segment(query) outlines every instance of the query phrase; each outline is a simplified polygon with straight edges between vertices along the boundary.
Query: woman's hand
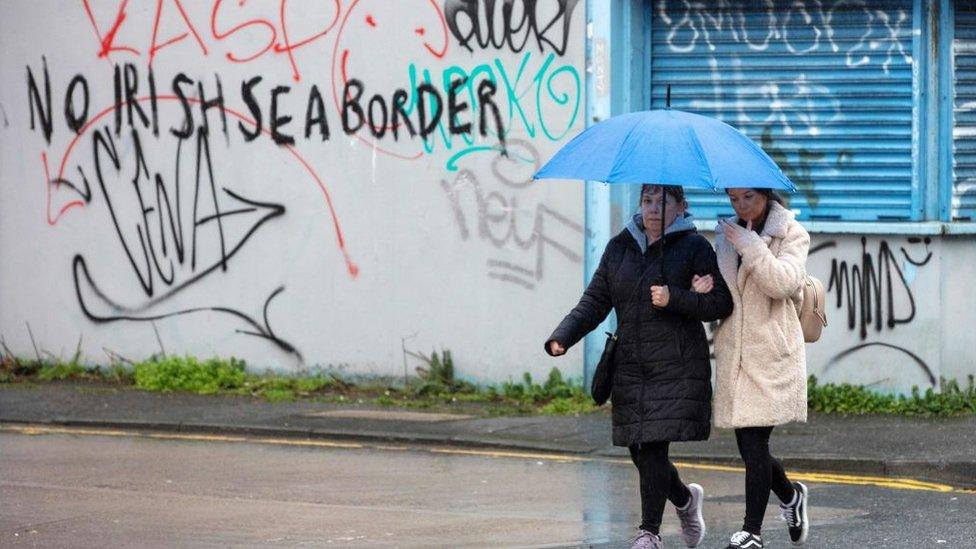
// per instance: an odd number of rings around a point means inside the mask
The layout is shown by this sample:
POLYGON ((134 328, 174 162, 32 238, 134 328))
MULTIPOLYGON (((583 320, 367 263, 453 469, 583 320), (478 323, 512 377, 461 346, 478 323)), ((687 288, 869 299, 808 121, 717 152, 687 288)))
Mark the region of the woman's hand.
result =
POLYGON ((752 231, 752 220, 748 221, 746 229, 737 224, 721 218, 719 225, 726 240, 733 245, 737 252, 741 252, 752 239, 754 234, 752 231))
POLYGON ((710 293, 714 286, 714 280, 711 274, 703 276, 694 275, 692 279, 692 291, 702 294, 710 293))
POLYGON ((652 304, 657 307, 666 307, 669 302, 669 290, 668 286, 651 286, 652 304))
POLYGON ((549 350, 551 355, 556 356, 560 356, 565 354, 566 350, 562 344, 554 340, 549 342, 549 350))

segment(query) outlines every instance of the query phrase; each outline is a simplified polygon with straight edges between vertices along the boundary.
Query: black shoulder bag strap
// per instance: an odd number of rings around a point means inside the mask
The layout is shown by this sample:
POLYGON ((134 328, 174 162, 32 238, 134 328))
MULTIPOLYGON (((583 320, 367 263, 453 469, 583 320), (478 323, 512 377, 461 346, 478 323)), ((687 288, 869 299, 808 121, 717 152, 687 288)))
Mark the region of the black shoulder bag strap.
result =
MULTIPOLYGON (((618 317, 618 327, 615 333, 606 332, 607 338, 603 352, 594 372, 591 388, 591 395, 597 405, 602 405, 610 398, 612 390, 613 374, 613 359, 620 329, 619 325, 620 319, 626 315, 621 313, 618 317)), ((640 289, 644 279, 651 269, 649 265, 643 271, 627 300, 631 301, 640 289)), ((624 313, 629 313, 637 303, 632 301, 624 313)))

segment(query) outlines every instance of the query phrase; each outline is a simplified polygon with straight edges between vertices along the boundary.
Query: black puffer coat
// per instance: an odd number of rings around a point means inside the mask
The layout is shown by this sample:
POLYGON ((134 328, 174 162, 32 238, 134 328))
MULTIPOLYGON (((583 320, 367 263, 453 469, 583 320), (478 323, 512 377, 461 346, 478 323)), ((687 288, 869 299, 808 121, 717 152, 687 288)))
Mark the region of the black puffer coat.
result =
POLYGON ((546 351, 553 339, 568 349, 602 322, 613 308, 617 313, 619 342, 616 350, 612 399, 613 443, 621 447, 652 441, 705 440, 710 432, 712 390, 709 346, 702 322, 717 320, 731 315, 733 304, 731 295, 718 269, 715 252, 708 241, 696 232, 689 221, 687 229, 672 232, 643 251, 631 230, 625 229, 608 243, 598 268, 578 304, 564 319, 546 342, 546 351), (671 295, 665 309, 652 306, 650 287, 657 283, 661 270, 660 245, 664 244, 664 275, 671 295), (707 295, 691 291, 691 281, 694 274, 714 277, 714 289, 707 295), (634 291, 640 275, 649 269, 641 282, 641 289, 634 291))

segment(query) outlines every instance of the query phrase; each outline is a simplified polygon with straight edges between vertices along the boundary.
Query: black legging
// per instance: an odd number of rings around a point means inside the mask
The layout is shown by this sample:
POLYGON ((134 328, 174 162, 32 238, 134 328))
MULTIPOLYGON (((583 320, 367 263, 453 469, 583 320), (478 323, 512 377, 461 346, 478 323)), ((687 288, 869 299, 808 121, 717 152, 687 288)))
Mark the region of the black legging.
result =
POLYGON ((681 481, 677 471, 668 458, 669 442, 649 442, 629 447, 632 459, 639 472, 642 513, 642 522, 640 528, 659 535, 660 527, 666 500, 670 500, 676 507, 684 507, 688 502, 691 493, 681 481))
POLYGON ((740 454, 745 464, 746 470, 745 480, 746 508, 743 530, 759 536, 771 488, 782 502, 792 502, 794 495, 794 487, 787 477, 781 463, 770 454, 768 443, 773 427, 748 427, 735 430, 736 439, 740 454))

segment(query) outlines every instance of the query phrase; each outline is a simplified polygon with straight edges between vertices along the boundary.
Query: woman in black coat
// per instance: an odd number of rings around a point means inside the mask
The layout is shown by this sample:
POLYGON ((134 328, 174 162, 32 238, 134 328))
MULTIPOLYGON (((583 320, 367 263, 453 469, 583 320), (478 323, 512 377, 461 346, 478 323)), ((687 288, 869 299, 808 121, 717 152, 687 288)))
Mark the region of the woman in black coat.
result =
POLYGON ((702 323, 728 317, 733 310, 732 297, 718 269, 714 248, 694 228, 682 187, 643 185, 639 211, 624 230, 608 243, 596 272, 576 307, 566 316, 546 342, 546 352, 557 357, 602 323, 612 309, 616 310, 619 340, 614 357, 612 393, 613 444, 628 447, 641 479, 642 521, 633 548, 662 548, 659 531, 666 499, 678 508, 684 542, 694 548, 704 536, 705 525, 701 517, 702 487, 683 484, 668 457, 669 442, 708 439, 710 429, 712 388, 709 344, 702 323), (661 235, 661 200, 666 200, 664 211, 665 235, 661 235), (664 281, 660 279, 662 245, 664 281))

